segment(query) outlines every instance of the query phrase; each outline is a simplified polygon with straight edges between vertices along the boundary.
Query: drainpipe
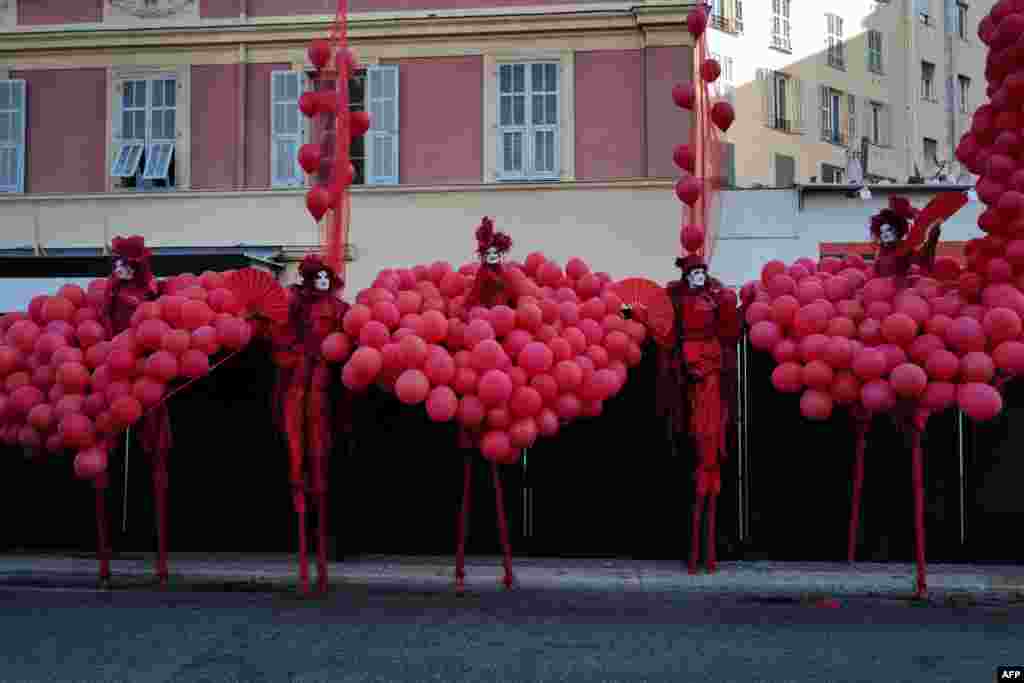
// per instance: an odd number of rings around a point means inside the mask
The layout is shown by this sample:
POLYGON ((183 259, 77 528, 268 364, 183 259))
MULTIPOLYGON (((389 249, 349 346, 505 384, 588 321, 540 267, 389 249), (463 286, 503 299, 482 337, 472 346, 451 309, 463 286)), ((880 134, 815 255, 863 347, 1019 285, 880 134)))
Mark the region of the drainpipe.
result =
POLYGON ((641 67, 642 73, 640 98, 642 111, 641 139, 642 161, 643 177, 650 177, 648 139, 649 134, 648 107, 647 97, 648 89, 648 50, 646 38, 646 32, 644 32, 644 40, 641 50, 641 67))
POLYGON ((906 0, 907 11, 905 18, 908 27, 907 46, 907 85, 908 101, 906 106, 908 131, 906 135, 906 141, 905 178, 909 178, 913 172, 914 160, 914 142, 918 137, 918 108, 917 104, 920 99, 920 92, 915 97, 914 92, 920 89, 912 87, 915 83, 914 74, 914 67, 918 62, 916 50, 916 21, 914 0, 906 0))
POLYGON ((238 110, 239 114, 238 121, 238 138, 236 164, 236 175, 235 190, 244 190, 247 182, 246 169, 247 160, 246 149, 246 141, 247 129, 246 125, 247 103, 247 46, 243 42, 239 45, 238 66, 238 110))

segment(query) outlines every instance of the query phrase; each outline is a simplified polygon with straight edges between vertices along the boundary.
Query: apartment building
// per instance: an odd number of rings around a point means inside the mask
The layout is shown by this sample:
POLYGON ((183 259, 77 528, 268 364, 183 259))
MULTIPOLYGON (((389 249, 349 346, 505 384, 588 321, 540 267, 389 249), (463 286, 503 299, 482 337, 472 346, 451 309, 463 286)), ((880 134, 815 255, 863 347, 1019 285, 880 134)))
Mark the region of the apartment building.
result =
POLYGON ((846 183, 849 159, 860 159, 867 181, 904 183, 913 178, 973 181, 952 153, 970 123, 971 114, 985 100, 985 49, 977 35, 978 21, 992 9, 993 0, 712 0, 710 49, 724 63, 720 94, 734 100, 738 117, 724 138, 732 144, 737 186, 784 186, 807 183, 846 183))

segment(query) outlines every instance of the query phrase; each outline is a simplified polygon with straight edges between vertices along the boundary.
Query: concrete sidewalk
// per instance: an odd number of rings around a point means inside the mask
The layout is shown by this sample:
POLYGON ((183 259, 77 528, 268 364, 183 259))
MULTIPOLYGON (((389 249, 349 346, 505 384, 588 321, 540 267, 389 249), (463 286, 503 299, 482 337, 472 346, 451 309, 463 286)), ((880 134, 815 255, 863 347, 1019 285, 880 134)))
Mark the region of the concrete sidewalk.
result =
MULTIPOLYGON (((812 595, 891 597, 908 597, 914 589, 914 568, 913 564, 842 563, 721 562, 717 574, 689 576, 680 562, 619 560, 515 558, 514 567, 520 588, 539 590, 690 592, 793 596, 812 595)), ((294 584, 298 568, 294 556, 171 554, 171 584, 183 587, 219 586, 228 589, 270 589, 294 584)), ((364 556, 330 564, 331 584, 442 590, 453 587, 454 557, 364 556)), ((928 567, 929 590, 934 597, 966 596, 981 601, 1024 601, 1024 566, 935 564, 928 567)), ((50 587, 94 587, 98 564, 89 556, 27 555, 1 555, 0 560, 0 585, 36 585, 50 587)), ((473 557, 467 559, 467 588, 474 591, 501 590, 501 557, 473 557)), ((154 575, 152 557, 126 553, 113 559, 114 585, 142 585, 154 575)))

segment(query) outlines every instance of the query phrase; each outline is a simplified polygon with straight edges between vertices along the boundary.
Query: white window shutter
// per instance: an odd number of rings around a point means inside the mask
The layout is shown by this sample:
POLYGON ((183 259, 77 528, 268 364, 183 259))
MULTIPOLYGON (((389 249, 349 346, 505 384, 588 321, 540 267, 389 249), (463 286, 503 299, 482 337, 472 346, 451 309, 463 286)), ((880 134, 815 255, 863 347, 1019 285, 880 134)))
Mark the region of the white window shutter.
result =
POLYGON ((298 109, 298 100, 303 91, 304 82, 303 73, 296 71, 272 71, 271 76, 271 187, 292 187, 301 186, 304 181, 304 173, 298 162, 298 151, 304 139, 304 117, 298 109))
POLYGON ((25 156, 26 81, 19 79, 12 80, 0 80, 0 192, 11 193, 24 193, 25 156))
POLYGON ((398 64, 367 66, 367 108, 370 113, 371 127, 367 134, 367 167, 366 178, 368 184, 399 184, 399 155, 400 113, 399 108, 400 74, 398 64))
POLYGON ((853 146, 856 142, 857 129, 856 120, 856 96, 850 93, 847 97, 847 109, 848 145, 853 146))
POLYGON ((827 141, 831 136, 830 98, 829 87, 821 84, 820 89, 821 128, 821 137, 827 141))

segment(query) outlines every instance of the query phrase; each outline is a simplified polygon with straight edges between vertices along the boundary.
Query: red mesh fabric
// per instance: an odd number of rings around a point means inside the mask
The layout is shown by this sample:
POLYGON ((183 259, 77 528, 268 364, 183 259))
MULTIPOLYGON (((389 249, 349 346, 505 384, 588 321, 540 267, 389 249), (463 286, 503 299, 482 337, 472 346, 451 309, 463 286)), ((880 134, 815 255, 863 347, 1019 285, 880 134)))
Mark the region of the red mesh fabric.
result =
POLYGON ((700 66, 703 61, 710 58, 707 43, 707 30, 697 42, 694 53, 694 66, 693 79, 695 94, 693 124, 690 130, 690 144, 695 156, 694 176, 702 185, 702 194, 692 208, 684 206, 683 223, 704 227, 705 239, 702 248, 695 252, 703 258, 710 268, 718 235, 719 193, 723 184, 721 161, 721 147, 720 132, 711 119, 711 110, 714 103, 709 85, 701 77, 700 66))

